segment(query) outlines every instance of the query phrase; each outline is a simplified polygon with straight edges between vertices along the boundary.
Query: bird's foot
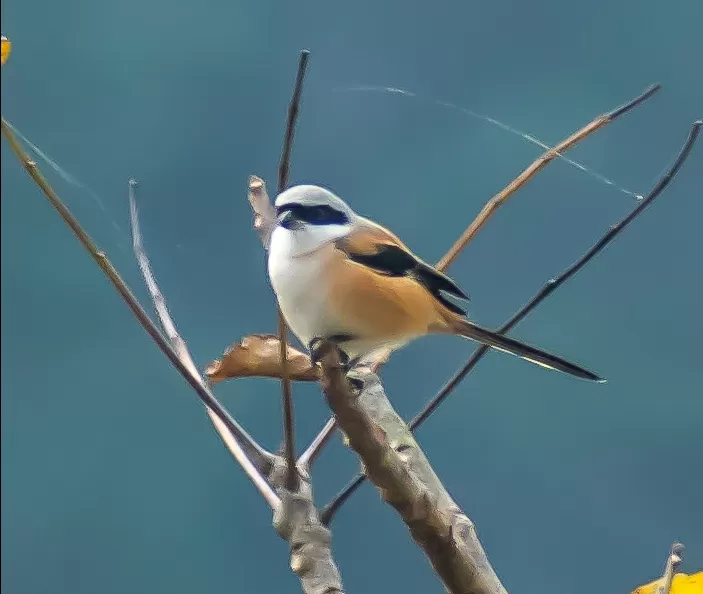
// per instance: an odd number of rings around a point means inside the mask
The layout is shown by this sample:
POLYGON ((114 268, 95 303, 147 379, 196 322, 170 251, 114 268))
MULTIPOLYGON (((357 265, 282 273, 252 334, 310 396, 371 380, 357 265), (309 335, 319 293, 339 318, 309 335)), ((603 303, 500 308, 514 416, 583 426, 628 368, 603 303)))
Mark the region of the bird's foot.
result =
POLYGON ((322 346, 325 340, 331 342, 336 348, 342 369, 346 372, 349 362, 349 358, 347 354, 339 348, 339 346, 335 344, 333 340, 321 338, 322 337, 315 337, 310 342, 308 346, 310 353, 311 361, 315 364, 320 364, 323 355, 322 350, 322 346))
MULTIPOLYGON (((349 383, 355 389, 360 391, 363 387, 363 381, 358 378, 348 377, 349 372, 357 365, 361 358, 360 355, 351 359, 335 342, 333 337, 326 340, 333 343, 337 351, 341 368, 349 383)), ((315 364, 320 364, 323 355, 321 347, 325 339, 319 337, 315 337, 310 342, 308 346, 310 353, 311 361, 315 364)))

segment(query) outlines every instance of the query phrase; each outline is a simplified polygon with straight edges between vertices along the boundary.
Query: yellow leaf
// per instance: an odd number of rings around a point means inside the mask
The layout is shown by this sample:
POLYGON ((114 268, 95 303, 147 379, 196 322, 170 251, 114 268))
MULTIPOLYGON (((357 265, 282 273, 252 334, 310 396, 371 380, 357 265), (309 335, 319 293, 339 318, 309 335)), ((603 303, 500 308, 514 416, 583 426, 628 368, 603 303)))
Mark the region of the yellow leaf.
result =
POLYGON ((6 37, 2 34, 1 43, 1 64, 4 65, 11 52, 12 46, 12 42, 6 37))
MULTIPOLYGON (((703 571, 689 575, 682 573, 678 573, 674 575, 671 587, 669 594, 703 594, 703 571)), ((662 584, 662 577, 654 581, 635 589, 631 594, 658 594, 658 589, 662 584)))

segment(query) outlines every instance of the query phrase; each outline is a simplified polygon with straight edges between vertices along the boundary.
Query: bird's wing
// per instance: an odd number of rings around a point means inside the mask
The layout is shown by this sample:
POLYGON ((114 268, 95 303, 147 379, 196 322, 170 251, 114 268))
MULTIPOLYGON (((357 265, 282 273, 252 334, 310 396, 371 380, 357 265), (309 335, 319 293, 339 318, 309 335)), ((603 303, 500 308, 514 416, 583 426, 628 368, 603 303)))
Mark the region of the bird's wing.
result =
POLYGON ((420 259, 396 236, 386 229, 366 219, 362 219, 358 228, 348 235, 335 241, 335 247, 344 253, 349 260, 367 267, 378 274, 397 277, 404 276, 412 277, 421 284, 439 301, 450 310, 460 315, 466 315, 464 311, 446 298, 443 292, 464 300, 470 299, 456 284, 453 280, 420 259))

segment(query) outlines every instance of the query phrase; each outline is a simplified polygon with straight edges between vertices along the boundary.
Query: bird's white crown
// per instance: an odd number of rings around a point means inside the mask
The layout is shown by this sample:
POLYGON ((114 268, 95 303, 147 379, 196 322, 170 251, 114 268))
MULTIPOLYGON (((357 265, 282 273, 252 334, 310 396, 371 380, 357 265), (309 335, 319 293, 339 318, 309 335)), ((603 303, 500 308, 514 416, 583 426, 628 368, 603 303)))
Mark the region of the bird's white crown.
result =
POLYGON ((345 214, 351 219, 356 215, 351 207, 338 196, 326 188, 320 186, 307 184, 301 184, 289 188, 285 190, 276 197, 275 204, 277 208, 290 204, 300 204, 304 206, 329 206, 345 214))

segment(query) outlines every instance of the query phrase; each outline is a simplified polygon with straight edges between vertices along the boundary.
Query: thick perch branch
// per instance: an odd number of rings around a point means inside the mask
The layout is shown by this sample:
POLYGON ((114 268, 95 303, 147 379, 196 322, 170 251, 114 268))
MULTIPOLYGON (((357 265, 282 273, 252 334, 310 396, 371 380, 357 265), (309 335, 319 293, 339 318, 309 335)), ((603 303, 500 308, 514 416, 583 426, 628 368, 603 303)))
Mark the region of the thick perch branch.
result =
POLYGON ((337 354, 332 345, 328 345, 322 361, 323 372, 322 387, 328 402, 341 428, 348 437, 350 446, 362 459, 369 477, 379 490, 384 500, 395 508, 409 528, 412 536, 428 557, 437 574, 452 594, 507 594, 491 566, 478 538, 474 525, 447 493, 402 419, 392 408, 376 375, 363 374, 364 388, 358 393, 352 392, 341 370, 337 354))

